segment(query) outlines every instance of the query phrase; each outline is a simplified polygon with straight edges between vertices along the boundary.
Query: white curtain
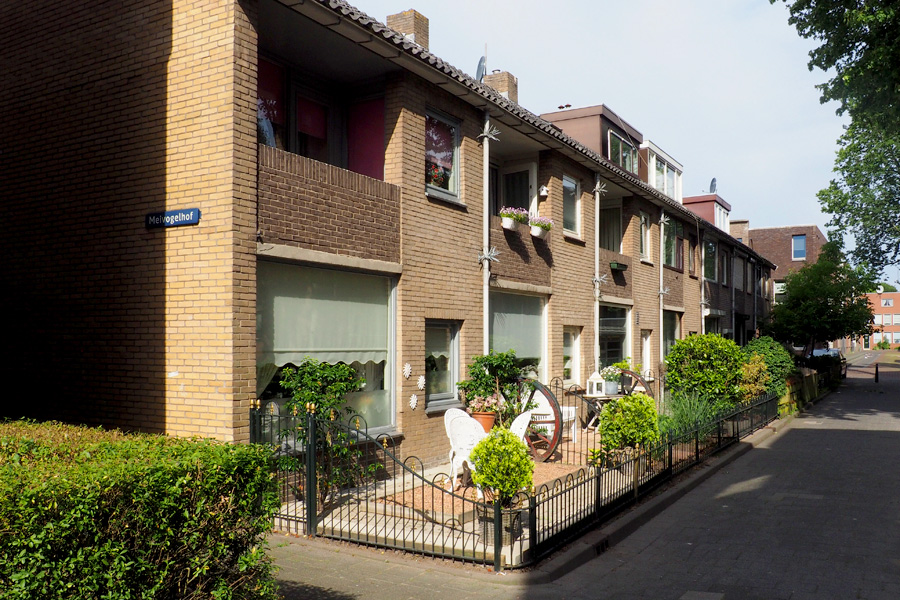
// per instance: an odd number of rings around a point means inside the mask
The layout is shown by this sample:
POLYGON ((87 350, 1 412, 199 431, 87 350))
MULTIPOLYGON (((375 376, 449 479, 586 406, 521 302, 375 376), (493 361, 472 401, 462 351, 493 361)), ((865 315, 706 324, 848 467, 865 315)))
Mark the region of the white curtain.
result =
POLYGON ((257 307, 258 331, 257 359, 259 364, 272 363, 282 366, 288 363, 298 363, 307 356, 331 363, 379 363, 388 359, 390 279, 383 277, 261 261, 258 265, 257 307))
POLYGON ((540 364, 543 358, 543 301, 541 297, 492 292, 490 296, 491 315, 490 332, 490 347, 497 352, 503 352, 514 348, 518 359, 535 359, 540 364))

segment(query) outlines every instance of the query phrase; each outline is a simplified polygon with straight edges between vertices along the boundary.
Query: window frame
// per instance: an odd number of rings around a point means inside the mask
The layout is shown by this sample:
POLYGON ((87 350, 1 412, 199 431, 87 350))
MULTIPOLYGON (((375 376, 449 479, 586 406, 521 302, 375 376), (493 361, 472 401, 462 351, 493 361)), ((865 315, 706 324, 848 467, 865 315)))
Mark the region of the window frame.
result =
POLYGON ((637 148, 628 140, 611 129, 609 129, 607 142, 608 146, 608 159, 614 164, 630 173, 637 174, 639 161, 637 148), (631 149, 630 155, 631 167, 626 166, 622 157, 622 148, 623 146, 631 149), (619 141, 619 156, 620 160, 613 159, 613 136, 619 141))
POLYGON ((461 200, 460 180, 461 128, 461 121, 442 112, 429 108, 425 112, 425 127, 423 134, 425 145, 425 169, 428 169, 427 155, 428 151, 428 138, 426 134, 428 119, 432 119, 452 128, 453 138, 453 159, 450 190, 432 184, 425 177, 425 191, 427 196, 461 204, 465 203, 461 200))
POLYGON ((714 282, 718 282, 718 263, 719 261, 718 246, 717 242, 713 240, 705 240, 703 249, 704 253, 704 257, 703 278, 708 281, 714 282))
POLYGON ((720 268, 718 273, 721 285, 728 287, 732 284, 729 280, 730 264, 729 265, 731 256, 729 252, 723 250, 719 254, 720 268))
POLYGON ((611 201, 605 201, 601 203, 600 212, 600 232, 599 236, 600 244, 600 248, 620 254, 623 254, 622 249, 624 235, 623 218, 623 209, 621 200, 613 200, 611 201), (603 245, 603 242, 607 221, 604 217, 605 212, 609 210, 616 210, 618 213, 618 220, 617 233, 618 241, 617 248, 613 249, 603 245))
POLYGON ((460 379, 459 333, 461 324, 457 321, 433 319, 425 319, 425 335, 427 341, 427 332, 428 328, 448 330, 450 343, 448 349, 449 355, 448 368, 452 391, 427 394, 427 383, 428 371, 427 364, 428 356, 427 345, 425 349, 425 358, 426 362, 425 375, 426 379, 425 408, 426 413, 443 411, 449 408, 461 406, 456 384, 460 379))
POLYGON ((688 262, 689 275, 696 276, 697 267, 696 253, 698 245, 697 236, 694 234, 688 234, 689 243, 688 245, 689 249, 688 262))
POLYGON ((640 232, 639 241, 639 256, 642 261, 652 264, 652 242, 650 214, 644 211, 639 211, 639 228, 640 232))
POLYGON ((808 254, 807 249, 807 238, 806 234, 799 234, 795 235, 792 235, 791 242, 791 247, 792 261, 805 261, 808 254), (802 256, 798 256, 797 243, 801 238, 803 242, 803 247, 802 256))
POLYGON ((563 326, 563 380, 566 385, 577 384, 581 384, 581 352, 580 343, 582 327, 578 326, 568 326, 563 326), (566 362, 565 357, 565 336, 570 334, 572 343, 572 352, 570 357, 571 363, 569 377, 565 377, 566 362))
POLYGON ((564 173, 561 180, 562 184, 563 199, 562 203, 563 207, 563 232, 576 237, 581 237, 582 222, 581 213, 581 188, 580 181, 576 178, 564 173), (574 185, 574 197, 572 201, 574 202, 574 208, 575 229, 566 227, 566 185, 567 181, 574 185))
POLYGON ((661 328, 662 331, 661 342, 663 350, 663 357, 667 356, 672 347, 682 338, 681 335, 683 312, 668 310, 663 310, 663 320, 661 328), (674 316, 675 320, 675 327, 674 336, 669 344, 669 339, 667 336, 667 316, 674 316))
POLYGON ((663 264, 667 267, 683 272, 684 268, 684 226, 682 222, 676 221, 670 217, 669 222, 664 227, 664 251, 663 264), (672 257, 668 256, 669 239, 672 239, 672 257), (674 239, 669 237, 674 235, 674 239))
POLYGON ((597 358, 601 367, 610 365, 603 364, 602 356, 604 352, 602 339, 605 333, 607 337, 623 335, 622 343, 621 356, 616 360, 609 361, 611 364, 630 356, 629 351, 631 347, 631 320, 633 308, 631 305, 611 303, 607 302, 599 302, 600 310, 598 314, 598 325, 596 333, 596 341, 598 350, 598 354, 597 358), (604 328, 602 323, 603 319, 602 315, 605 308, 620 310, 624 311, 624 325, 622 329, 616 328, 604 328))

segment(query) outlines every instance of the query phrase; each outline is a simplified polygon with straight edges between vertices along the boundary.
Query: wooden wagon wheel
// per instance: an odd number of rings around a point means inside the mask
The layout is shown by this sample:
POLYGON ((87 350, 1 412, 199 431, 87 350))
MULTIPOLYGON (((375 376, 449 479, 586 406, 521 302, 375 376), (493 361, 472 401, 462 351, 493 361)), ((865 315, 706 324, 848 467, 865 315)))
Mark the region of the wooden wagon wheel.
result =
POLYGON ((655 399, 652 389, 639 373, 625 369, 620 369, 621 376, 626 377, 631 377, 632 382, 630 386, 625 386, 623 383, 623 393, 626 395, 632 395, 639 384, 642 386, 643 390, 639 390, 655 400, 655 399))
POLYGON ((553 393, 538 381, 534 380, 529 382, 533 386, 528 398, 530 404, 536 393, 540 392, 550 405, 552 415, 534 416, 527 427, 525 439, 533 457, 536 462, 543 462, 549 459, 557 449, 562 436, 562 421, 560 407, 553 393))

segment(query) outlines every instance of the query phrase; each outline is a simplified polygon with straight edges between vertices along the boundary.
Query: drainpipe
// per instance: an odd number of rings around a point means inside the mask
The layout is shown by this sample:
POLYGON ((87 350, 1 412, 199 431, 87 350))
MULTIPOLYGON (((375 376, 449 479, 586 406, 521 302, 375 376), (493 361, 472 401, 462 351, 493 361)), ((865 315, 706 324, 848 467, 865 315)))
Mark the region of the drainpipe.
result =
POLYGON ((594 190, 595 209, 594 230, 595 234, 594 249, 594 271, 592 285, 595 289, 595 298, 593 304, 593 336, 594 358, 594 372, 599 372, 599 298, 600 294, 599 273, 599 252, 600 230, 600 213, 601 209, 600 190, 600 173, 594 173, 594 190))
POLYGON ((698 275, 698 279, 700 287, 700 333, 705 335, 705 320, 704 309, 708 307, 708 302, 705 296, 705 240, 702 240, 700 234, 700 226, 699 219, 695 219, 695 224, 698 243, 699 261, 698 267, 700 271, 698 275))
MULTIPOLYGON (((490 161, 490 141, 488 136, 483 136, 483 225, 482 248, 485 253, 489 249, 490 237, 490 161)), ((483 281, 483 354, 488 354, 490 347, 490 313, 489 292, 491 273, 490 269, 491 261, 485 259, 482 263, 483 281)), ((487 109, 484 113, 484 131, 489 131, 490 123, 490 116, 487 109)))
POLYGON ((663 293, 664 277, 663 273, 664 255, 665 250, 664 246, 665 236, 665 211, 661 209, 660 228, 660 240, 659 275, 658 298, 658 307, 659 339, 660 343, 659 348, 659 362, 663 363, 665 359, 663 313, 663 293))
POLYGON ((731 277, 730 285, 731 291, 731 318, 732 324, 733 340, 737 341, 736 312, 736 293, 734 283, 735 279, 734 272, 734 268, 736 261, 735 252, 731 252, 731 272, 730 270, 731 277))

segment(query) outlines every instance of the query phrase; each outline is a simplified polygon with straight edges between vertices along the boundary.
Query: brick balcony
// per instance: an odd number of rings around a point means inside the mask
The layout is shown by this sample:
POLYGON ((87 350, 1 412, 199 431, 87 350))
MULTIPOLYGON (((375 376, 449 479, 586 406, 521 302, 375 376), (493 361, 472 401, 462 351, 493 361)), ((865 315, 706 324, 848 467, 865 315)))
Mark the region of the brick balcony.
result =
POLYGON ((353 257, 400 263, 400 188, 396 186, 330 165, 260 144, 258 156, 258 226, 263 242, 291 246, 353 257))

